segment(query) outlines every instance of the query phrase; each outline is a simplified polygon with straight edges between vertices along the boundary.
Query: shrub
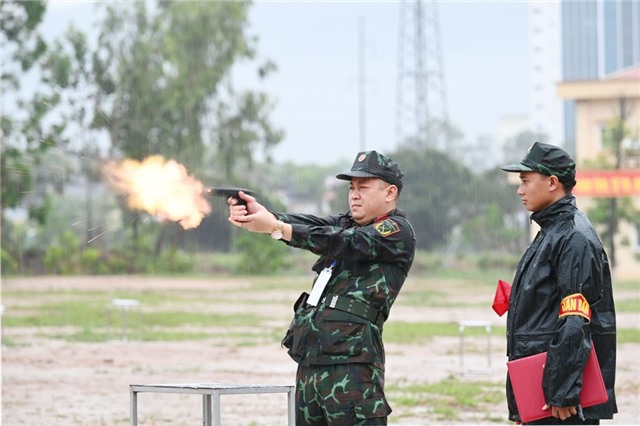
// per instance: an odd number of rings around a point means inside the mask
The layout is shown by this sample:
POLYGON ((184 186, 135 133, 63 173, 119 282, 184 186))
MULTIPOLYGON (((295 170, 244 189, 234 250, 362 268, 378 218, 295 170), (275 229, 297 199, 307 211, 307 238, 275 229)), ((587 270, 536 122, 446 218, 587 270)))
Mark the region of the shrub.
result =
POLYGON ((288 265, 286 254, 291 250, 281 242, 276 242, 267 234, 257 234, 245 232, 235 238, 233 245, 235 251, 242 253, 239 262, 235 265, 234 270, 237 273, 247 275, 259 274, 260 275, 272 275, 288 265))
POLYGON ((19 264, 17 260, 5 249, 0 249, 0 267, 3 275, 8 274, 16 273, 19 269, 19 264))
POLYGON ((479 256, 477 260, 477 265, 480 270, 498 269, 515 270, 516 267, 519 260, 519 255, 503 254, 494 254, 486 253, 479 256))
POLYGON ((53 244, 49 246, 44 256, 44 260, 45 269, 48 273, 68 275, 69 274, 77 274, 80 270, 80 239, 71 231, 65 231, 62 235, 58 244, 53 244))

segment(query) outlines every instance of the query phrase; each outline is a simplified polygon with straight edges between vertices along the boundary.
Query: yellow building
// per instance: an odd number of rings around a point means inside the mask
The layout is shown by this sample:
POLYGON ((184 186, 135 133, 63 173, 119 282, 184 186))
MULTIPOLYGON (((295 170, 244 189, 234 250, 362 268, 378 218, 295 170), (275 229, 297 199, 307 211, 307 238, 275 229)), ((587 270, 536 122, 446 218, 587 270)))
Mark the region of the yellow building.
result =
MULTIPOLYGON (((576 196, 579 207, 583 210, 587 209, 595 196, 605 196, 615 194, 632 197, 636 209, 640 210, 640 66, 636 66, 609 76, 605 80, 563 82, 558 85, 557 92, 560 98, 576 101, 576 139, 575 158, 577 165, 577 177, 576 196), (603 133, 613 121, 620 118, 622 106, 626 114, 625 122, 632 135, 622 144, 627 148, 636 150, 636 155, 625 160, 621 167, 624 171, 614 174, 593 170, 593 162, 603 151, 603 133), (596 188, 600 188, 601 192, 597 193, 596 188)), ((620 222, 618 232, 615 238, 616 252, 616 266, 613 272, 616 279, 640 279, 640 228, 627 222, 620 222)))

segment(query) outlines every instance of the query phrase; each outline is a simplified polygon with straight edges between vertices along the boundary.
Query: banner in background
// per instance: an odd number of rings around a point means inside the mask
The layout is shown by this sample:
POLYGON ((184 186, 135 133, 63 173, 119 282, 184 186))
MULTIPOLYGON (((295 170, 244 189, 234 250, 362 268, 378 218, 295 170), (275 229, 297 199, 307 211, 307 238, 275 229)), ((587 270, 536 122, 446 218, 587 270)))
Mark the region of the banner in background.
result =
POLYGON ((606 198, 621 197, 640 196, 640 169, 608 170, 578 170, 576 173, 577 184, 573 191, 574 195, 578 196, 599 197, 608 197, 606 198))

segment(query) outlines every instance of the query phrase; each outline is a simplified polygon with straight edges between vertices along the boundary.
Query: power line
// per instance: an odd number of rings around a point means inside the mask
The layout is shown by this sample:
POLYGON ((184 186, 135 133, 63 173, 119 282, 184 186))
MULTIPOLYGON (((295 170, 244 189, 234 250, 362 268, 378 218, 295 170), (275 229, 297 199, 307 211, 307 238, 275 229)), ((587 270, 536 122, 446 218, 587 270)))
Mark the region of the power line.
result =
POLYGON ((438 5, 438 1, 405 1, 400 2, 399 21, 396 116, 396 142, 398 146, 405 144, 421 147, 428 147, 443 150, 447 147, 446 126, 448 122, 448 111, 442 51, 438 5))

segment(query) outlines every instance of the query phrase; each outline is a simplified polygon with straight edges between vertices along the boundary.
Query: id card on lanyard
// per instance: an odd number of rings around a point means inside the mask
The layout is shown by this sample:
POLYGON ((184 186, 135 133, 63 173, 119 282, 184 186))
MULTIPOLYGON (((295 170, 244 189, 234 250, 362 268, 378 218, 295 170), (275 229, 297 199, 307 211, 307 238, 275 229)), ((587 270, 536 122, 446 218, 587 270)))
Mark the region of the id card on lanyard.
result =
POLYGON ((312 306, 317 306, 318 303, 331 276, 332 275, 332 271, 336 264, 336 261, 333 261, 329 267, 323 269, 319 275, 313 287, 310 295, 306 303, 312 306))

